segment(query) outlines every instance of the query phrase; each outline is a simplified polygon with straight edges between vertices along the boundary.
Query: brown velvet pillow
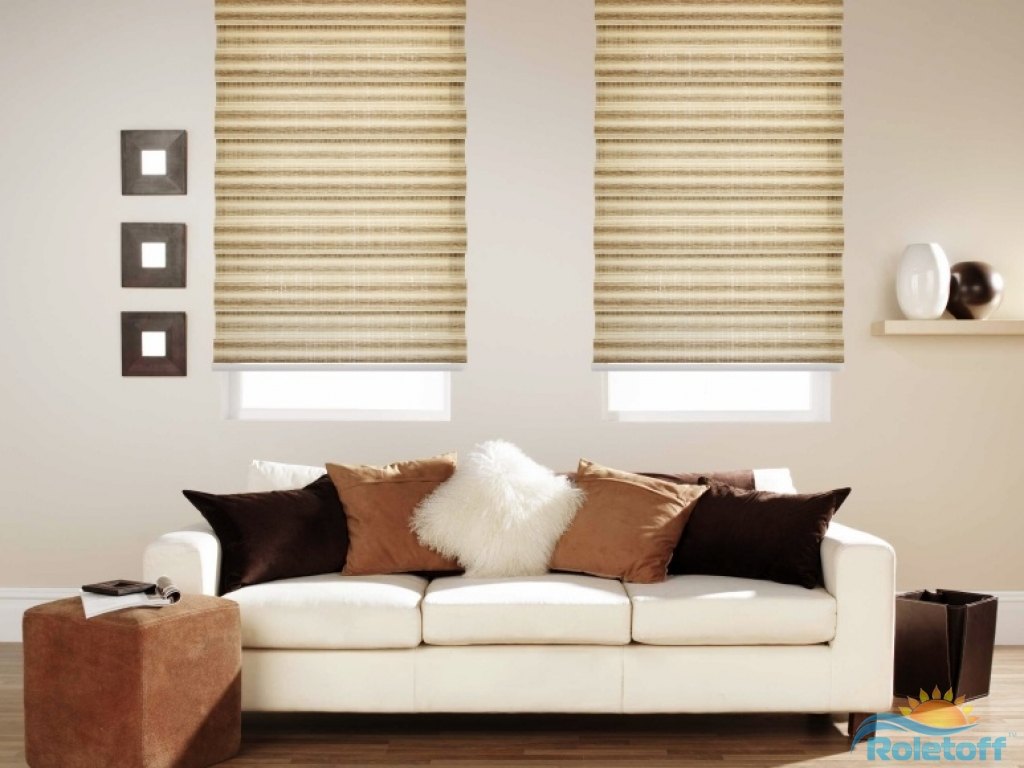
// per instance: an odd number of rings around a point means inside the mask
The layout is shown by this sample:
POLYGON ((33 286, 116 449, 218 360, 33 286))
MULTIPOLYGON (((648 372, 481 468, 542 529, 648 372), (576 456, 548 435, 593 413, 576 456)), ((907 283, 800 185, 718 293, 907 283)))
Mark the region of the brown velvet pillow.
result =
POLYGON ((645 472, 639 473, 645 476, 659 479, 679 484, 704 485, 719 483, 746 490, 752 490, 756 488, 753 470, 732 470, 728 471, 693 473, 665 473, 645 472), (707 480, 711 482, 701 482, 707 480))
POLYGON ((701 497, 677 546, 669 568, 671 574, 708 574, 767 580, 813 588, 822 584, 820 545, 831 519, 850 493, 849 487, 816 494, 782 494, 763 491, 746 491, 713 482, 708 491, 701 497))
POLYGON ((579 572, 637 583, 651 583, 665 581, 667 565, 696 501, 707 488, 699 486, 679 484, 603 467, 581 459, 576 476, 576 484, 585 494, 584 502, 569 528, 557 544, 550 565, 553 570, 579 572))
MULTIPOLYGON (((679 484, 700 485, 702 478, 715 482, 726 484, 736 488, 754 490, 756 486, 753 470, 732 470, 730 471, 706 472, 663 473, 653 472, 639 472, 635 474, 679 484)), ((575 482, 576 473, 565 473, 571 482, 575 482)))
POLYGON ((350 539, 349 550, 343 575, 369 575, 414 572, 455 572, 461 570, 457 563, 420 544, 410 526, 412 514, 420 502, 453 474, 456 464, 455 454, 449 454, 435 458, 397 463, 381 467, 360 465, 352 466, 328 464, 327 469, 345 511, 350 539))
POLYGON ((265 492, 218 495, 188 490, 182 492, 210 524, 221 543, 222 557, 219 587, 221 594, 266 581, 340 571, 344 565, 348 546, 346 520, 333 485, 325 475, 302 489, 265 492))

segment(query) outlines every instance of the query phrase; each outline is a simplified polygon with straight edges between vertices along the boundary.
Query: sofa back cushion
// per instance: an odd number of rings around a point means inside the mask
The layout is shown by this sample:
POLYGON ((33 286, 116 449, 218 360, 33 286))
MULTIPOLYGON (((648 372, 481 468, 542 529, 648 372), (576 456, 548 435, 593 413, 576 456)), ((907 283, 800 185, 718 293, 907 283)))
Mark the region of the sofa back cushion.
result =
MULTIPOLYGON (((754 490, 767 491, 777 493, 797 493, 789 468, 766 468, 753 470, 754 490)), ((714 475, 708 475, 712 481, 718 481, 714 475)), ((733 486, 746 490, 747 486, 733 486)))
POLYGON ((297 489, 305 487, 325 474, 324 465, 314 466, 289 464, 285 463, 261 460, 252 460, 247 475, 246 490, 250 492, 260 492, 297 489))
POLYGON ((362 465, 327 464, 327 470, 345 511, 349 534, 349 549, 343 574, 351 576, 400 573, 455 572, 461 570, 456 562, 422 545, 411 530, 411 520, 415 508, 454 473, 456 462, 454 453, 433 458, 395 463, 382 467, 362 465))
POLYGON ((665 580, 667 565, 696 501, 707 488, 695 485, 681 484, 612 469, 581 459, 576 476, 576 484, 585 494, 583 505, 558 543, 551 559, 551 570, 578 572, 636 583, 651 583, 665 580))
MULTIPOLYGON (((783 493, 795 493, 790 471, 786 468, 770 468, 766 469, 671 473, 643 472, 639 474, 685 484, 697 484, 700 477, 707 477, 714 481, 749 490, 762 490, 783 493)), ((260 460, 255 460, 251 463, 247 478, 247 491, 285 490, 304 487, 322 475, 324 471, 323 466, 298 465, 260 460)), ((575 481, 575 472, 565 474, 571 481, 575 481)))

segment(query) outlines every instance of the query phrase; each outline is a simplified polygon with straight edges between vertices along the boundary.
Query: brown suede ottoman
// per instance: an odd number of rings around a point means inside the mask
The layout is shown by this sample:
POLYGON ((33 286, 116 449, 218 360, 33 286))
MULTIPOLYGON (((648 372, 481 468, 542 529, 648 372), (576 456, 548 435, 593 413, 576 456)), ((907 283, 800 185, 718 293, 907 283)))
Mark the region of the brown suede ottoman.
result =
POLYGON ((239 609, 235 602, 215 597, 186 595, 174 606, 126 609, 85 620, 79 597, 56 601, 26 611, 23 622, 24 647, 26 754, 28 764, 34 768, 197 768, 223 761, 237 753, 240 742, 240 696, 241 654, 239 609))

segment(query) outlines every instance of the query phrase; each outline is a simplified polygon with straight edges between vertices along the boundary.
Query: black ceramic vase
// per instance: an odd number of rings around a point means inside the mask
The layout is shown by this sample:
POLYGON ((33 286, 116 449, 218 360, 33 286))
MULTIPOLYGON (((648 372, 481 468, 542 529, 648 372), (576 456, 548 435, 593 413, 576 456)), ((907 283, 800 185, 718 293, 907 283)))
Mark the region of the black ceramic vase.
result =
POLYGON ((986 263, 975 261, 955 263, 951 268, 950 291, 947 309, 955 318, 962 320, 984 320, 995 311, 1002 301, 1004 285, 1003 276, 986 263))

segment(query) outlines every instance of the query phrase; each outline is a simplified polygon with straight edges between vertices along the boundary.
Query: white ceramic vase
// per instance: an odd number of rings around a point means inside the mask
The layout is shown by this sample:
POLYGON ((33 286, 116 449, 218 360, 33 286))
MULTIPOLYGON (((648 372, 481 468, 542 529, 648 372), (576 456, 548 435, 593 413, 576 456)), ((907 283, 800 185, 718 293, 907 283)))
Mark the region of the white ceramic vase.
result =
POLYGON ((897 297, 900 308, 908 319, 921 320, 936 320, 944 314, 949 298, 951 273, 948 259, 941 246, 936 243, 919 243, 909 245, 905 250, 899 264, 896 283, 897 297))

